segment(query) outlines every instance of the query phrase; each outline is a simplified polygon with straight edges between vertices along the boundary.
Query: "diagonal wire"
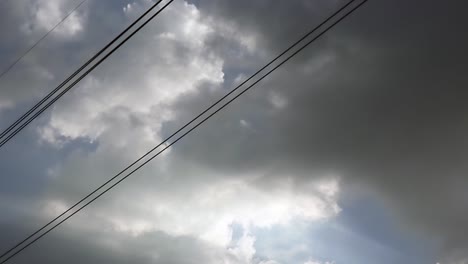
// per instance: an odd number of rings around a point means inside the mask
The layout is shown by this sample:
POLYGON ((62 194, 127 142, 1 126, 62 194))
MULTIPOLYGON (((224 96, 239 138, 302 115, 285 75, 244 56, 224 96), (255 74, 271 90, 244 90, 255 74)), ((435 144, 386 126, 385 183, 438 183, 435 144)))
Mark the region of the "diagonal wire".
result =
POLYGON ((58 95, 51 100, 31 117, 27 117, 36 110, 62 88, 82 70, 114 43, 134 25, 161 2, 163 0, 159 0, 147 11, 115 38, 82 66, 56 88, 13 124, 0 135, 0 139, 5 138, 0 141, 0 148, 29 124, 49 107, 78 83, 82 79, 87 75, 119 48, 148 23, 170 4, 175 0, 171 0, 142 24, 133 32, 89 69, 80 76, 71 84, 58 95), (16 125, 29 118, 17 128, 15 129, 16 125), (5 136, 10 132, 9 136, 5 136))
POLYGON ((94 60, 99 56, 119 39, 126 33, 136 24, 142 19, 158 5, 162 0, 157 2, 144 13, 137 19, 125 29, 110 42, 99 51, 91 58, 72 74, 64 81, 47 95, 34 106, 30 110, 24 114, 17 120, 5 130, 0 134, 0 139, 4 137, 8 133, 19 123, 23 121, 29 115, 33 112, 58 91, 67 83, 78 74, 94 60))
MULTIPOLYGON (((71 214, 53 226, 45 232, 27 244, 3 261, 0 264, 6 263, 10 259, 31 245, 83 209, 130 176, 155 158, 173 145, 205 122, 214 115, 223 109, 235 100, 253 87, 273 72, 295 56, 312 43, 319 38, 369 0, 364 0, 349 11, 329 26, 316 36, 290 55, 276 66, 270 70, 257 80, 221 106, 194 126, 166 146, 147 160, 138 166, 122 178, 110 186, 98 195, 79 208, 71 214)), ((152 152, 156 148, 154 148, 119 174, 121 174, 131 166, 152 152)), ((197 119, 201 114, 189 122, 190 123, 197 119)), ((182 128, 169 137, 173 137, 178 131, 182 130, 182 128)), ((212 108, 214 104, 208 108, 205 112, 212 108)), ((289 50, 297 44, 297 43, 288 49, 289 50)), ((164 142, 164 141, 158 145, 161 146, 164 142)), ((356 0, 352 0, 349 4, 356 0)), ((249 81, 253 76, 248 79, 249 81)), ((221 98, 218 102, 222 100, 221 98)))
POLYGON ((11 64, 0 73, 0 79, 6 74, 20 61, 44 39, 59 26, 73 13, 82 5, 89 0, 83 0, 76 6, 64 17, 54 26, 38 40, 31 46, 20 56, 11 64))

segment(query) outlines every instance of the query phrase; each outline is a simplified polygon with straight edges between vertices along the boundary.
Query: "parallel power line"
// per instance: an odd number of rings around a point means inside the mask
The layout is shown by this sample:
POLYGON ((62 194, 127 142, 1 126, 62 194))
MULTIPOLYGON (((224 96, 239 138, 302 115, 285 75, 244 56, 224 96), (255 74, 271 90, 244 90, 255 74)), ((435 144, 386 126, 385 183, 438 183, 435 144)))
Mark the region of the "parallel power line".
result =
POLYGON ((138 32, 146 25, 166 8, 170 4, 175 0, 170 0, 160 9, 152 15, 105 55, 91 66, 90 68, 80 75, 79 74, 88 66, 101 55, 139 22, 147 16, 157 5, 164 0, 159 0, 154 4, 143 14, 130 25, 110 42, 79 68, 64 81, 31 108, 0 134, 0 148, 3 146, 43 112, 71 89, 80 81, 104 61, 119 48, 138 32), (78 76, 74 81, 65 88, 64 87, 77 76, 78 76), (61 92, 54 97, 52 97, 59 92, 61 92))
POLYGON ((65 16, 56 24, 40 38, 15 60, 0 73, 0 81, 5 74, 6 74, 20 61, 43 40, 52 32, 59 26, 71 15, 82 5, 89 0, 83 0, 76 6, 65 16))
POLYGON ((160 147, 167 143, 172 138, 189 126, 228 97, 261 72, 270 66, 281 57, 290 51, 315 32, 335 17, 349 6, 357 0, 351 0, 319 25, 314 28, 275 58, 251 76, 207 108, 156 146, 99 187, 81 200, 25 239, 0 256, 3 257, 18 247, 21 247, 1 262, 0 264, 6 263, 9 260, 56 228, 120 183, 144 166, 198 127, 238 98, 280 67, 307 47, 356 10, 369 0, 364 0, 356 5, 314 37, 301 46, 296 50, 250 85, 242 90, 233 97, 224 103, 189 129, 159 151, 142 163, 133 169, 123 177, 108 187, 65 218, 61 220, 41 234, 26 244, 27 241, 52 224, 57 220, 69 212, 119 176, 160 147))

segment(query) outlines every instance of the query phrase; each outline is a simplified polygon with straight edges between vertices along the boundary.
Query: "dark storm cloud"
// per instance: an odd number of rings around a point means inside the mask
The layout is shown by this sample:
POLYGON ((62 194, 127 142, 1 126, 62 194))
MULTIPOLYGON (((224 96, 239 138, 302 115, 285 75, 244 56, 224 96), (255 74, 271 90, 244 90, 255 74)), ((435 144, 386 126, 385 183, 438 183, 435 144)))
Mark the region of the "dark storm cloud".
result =
POLYGON ((223 22, 236 25, 239 30, 245 34, 254 34, 258 39, 259 51, 269 54, 285 47, 292 41, 284 36, 298 36, 309 29, 313 25, 318 23, 334 10, 337 6, 335 1, 307 1, 303 0, 293 1, 278 1, 274 3, 271 1, 231 1, 226 0, 218 1, 201 0, 197 5, 206 17, 222 18, 223 22))
MULTIPOLYGON (((265 175, 258 180, 258 187, 268 189, 279 178, 292 176, 300 188, 304 181, 331 173, 341 177, 344 192, 348 184, 361 184, 379 193, 399 214, 404 223, 444 240, 446 259, 460 260, 466 258, 468 210, 466 166, 468 123, 466 60, 468 39, 464 31, 468 18, 463 14, 466 4, 460 2, 412 1, 385 1, 373 0, 297 58, 201 128, 171 151, 183 162, 173 174, 182 176, 192 169, 202 175, 215 169, 219 177, 246 171, 260 171, 265 175), (275 106, 273 96, 285 98, 284 108, 275 106)), ((239 35, 253 35, 256 42, 255 55, 240 50, 242 46, 232 41, 236 36, 213 34, 203 52, 212 51, 226 59, 224 63, 226 74, 233 80, 238 73, 245 73, 278 52, 334 10, 341 3, 325 1, 242 1, 219 0, 196 2, 206 20, 220 21, 233 24, 239 35)), ((152 233, 131 241, 131 248, 113 250, 93 242, 77 229, 65 234, 58 234, 36 247, 17 261, 57 263, 65 261, 111 263, 208 263, 209 257, 203 251, 210 247, 190 237, 173 238, 162 233, 152 233), (160 257, 155 260, 145 254, 155 248, 160 257)), ((91 2, 93 13, 86 22, 94 26, 69 43, 54 43, 37 51, 37 64, 51 60, 50 72, 57 76, 55 82, 86 58, 90 50, 95 50, 125 22, 124 16, 109 11, 103 1, 91 2)), ((80 162, 81 152, 75 152, 74 163, 66 167, 77 174, 66 175, 55 183, 60 191, 51 191, 46 196, 72 201, 100 179, 95 174, 109 175, 115 163, 126 163, 130 159, 111 152, 104 156, 85 156, 80 162)), ((200 91, 185 94, 173 108, 178 119, 164 125, 163 133, 168 134, 223 93, 207 84, 200 91)), ((32 88, 50 87, 49 81, 35 82, 41 78, 33 75, 2 91, 2 95, 19 101, 16 92, 24 89, 21 95, 30 99, 32 88)), ((171 194, 182 181, 188 189, 214 176, 194 176, 188 180, 183 177, 157 186, 171 194)), ((2 223, 0 243, 4 249, 19 234, 28 233, 15 224, 2 223)), ((126 75, 125 65, 102 70, 109 75, 126 75)), ((20 36, 15 36, 1 48, 8 52, 20 36)), ((134 124, 126 127, 124 123, 118 132, 141 129, 134 124)), ((144 189, 149 192, 157 189, 148 184, 143 188, 133 187, 140 192, 144 189)), ((176 46, 181 50, 179 60, 186 61, 184 47, 176 46)), ((115 241, 126 241, 126 237, 115 235, 115 241)), ((123 2, 119 1, 113 8, 120 10, 123 2)), ((1 22, 0 30, 10 30, 1 22)))
MULTIPOLYGON (((447 260, 453 252, 459 260, 468 257, 458 252, 468 249, 468 241, 463 234, 468 233, 468 198, 466 191, 468 184, 467 170, 468 100, 466 67, 468 38, 464 31, 468 21, 463 13, 467 4, 459 2, 442 3, 431 1, 371 1, 320 42, 310 48, 300 59, 290 63, 264 83, 232 105, 227 111, 209 122, 175 150, 178 154, 206 165, 218 167, 220 171, 259 168, 273 164, 279 176, 295 171, 299 182, 315 174, 337 172, 343 179, 345 189, 347 183, 359 183, 379 191, 406 222, 444 241, 447 260), (268 101, 270 91, 280 94, 289 101, 284 110, 275 110, 268 101), (314 73, 303 70, 327 54, 332 58, 314 73), (240 120, 246 120, 251 128, 241 127, 240 120)), ((261 50, 266 46, 275 51, 274 45, 283 46, 286 38, 294 36, 296 25, 315 20, 292 10, 304 10, 308 1, 272 3, 265 9, 266 2, 259 1, 251 5, 243 1, 218 1, 213 5, 199 3, 200 8, 232 20, 240 29, 258 33, 261 50), (284 23, 284 27, 275 26, 275 19, 284 23)), ((191 99, 184 98, 179 105, 181 120, 202 109, 203 100, 220 97, 207 88, 202 95, 196 95, 191 99)))
MULTIPOLYGON (((114 232, 98 231, 92 232, 80 230, 75 230, 66 225, 58 229, 11 260, 10 263, 68 263, 72 264, 85 263, 132 263, 139 264, 162 263, 178 263, 182 264, 197 263, 206 263, 212 261, 216 255, 206 251, 210 246, 202 242, 187 236, 172 237, 162 232, 153 232, 137 237, 130 236, 114 232), (121 243, 112 243, 117 240, 121 243)), ((18 224, 4 221, 0 222, 0 232, 2 236, 0 243, 2 252, 13 245, 12 241, 18 241, 18 234, 28 234, 39 219, 33 221, 23 222, 23 227, 19 228, 18 224)))

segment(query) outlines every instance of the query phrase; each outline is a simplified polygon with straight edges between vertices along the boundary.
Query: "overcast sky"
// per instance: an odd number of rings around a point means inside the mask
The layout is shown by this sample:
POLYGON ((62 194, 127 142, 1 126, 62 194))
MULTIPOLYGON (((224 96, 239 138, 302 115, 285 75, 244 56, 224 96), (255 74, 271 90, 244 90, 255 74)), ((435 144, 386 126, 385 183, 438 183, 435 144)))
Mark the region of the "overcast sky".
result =
MULTIPOLYGON (((230 106, 106 195, 13 259, 11 263, 149 263, 304 264, 371 264, 375 263, 448 264, 468 264, 468 94, 466 14, 467 4, 462 1, 440 1, 370 0, 367 4, 230 106)), ((6 250, 118 172, 251 74, 346 2, 341 0, 175 0, 166 10, 81 82, 55 105, 0 150, 0 252, 6 250)), ((0 80, 0 122, 2 130, 56 86, 152 4, 152 0, 89 0, 0 80)), ((0 4, 0 69, 4 69, 82 0, 2 0, 0 4)))

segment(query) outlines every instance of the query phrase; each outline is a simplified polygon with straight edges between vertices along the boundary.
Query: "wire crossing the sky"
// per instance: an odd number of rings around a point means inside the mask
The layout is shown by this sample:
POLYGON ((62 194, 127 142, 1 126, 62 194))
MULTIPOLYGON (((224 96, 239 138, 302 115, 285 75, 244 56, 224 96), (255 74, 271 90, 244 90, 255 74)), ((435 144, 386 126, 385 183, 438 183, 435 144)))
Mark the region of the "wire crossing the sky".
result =
POLYGON ((20 56, 11 64, 0 73, 0 80, 6 74, 20 61, 43 40, 52 32, 59 26, 71 15, 82 5, 89 0, 83 0, 55 25, 38 40, 31 46, 20 56))
POLYGON ((2 147, 17 134, 55 102, 72 88, 80 81, 125 43, 160 13, 170 4, 175 0, 170 0, 160 9, 152 15, 117 45, 103 57, 81 75, 72 83, 57 95, 58 96, 52 97, 57 93, 69 82, 79 74, 96 59, 106 51, 110 47, 114 44, 133 27, 152 11, 157 5, 164 0, 160 0, 153 4, 149 9, 130 25, 103 48, 58 86, 48 94, 0 134, 0 148, 2 147), (52 98, 48 103, 40 108, 46 102, 51 98, 52 98))
POLYGON ((301 46, 295 51, 247 87, 242 90, 215 110, 198 122, 193 126, 170 143, 166 144, 171 139, 220 103, 261 72, 271 65, 281 57, 294 48, 316 31, 334 18, 340 13, 357 0, 352 0, 345 5, 312 30, 259 70, 228 93, 222 97, 182 127, 168 137, 156 146, 98 188, 70 208, 24 240, 2 255, 1 257, 5 256, 10 252, 24 244, 24 245, 2 261, 0 264, 5 263, 12 258, 40 239, 80 211, 93 202, 137 171, 187 135, 249 90, 284 64, 298 54, 312 43, 318 39, 369 0, 365 0, 356 5, 335 21, 324 29, 314 37, 301 46), (165 146, 145 161, 129 172, 123 177, 108 187, 100 193, 80 207, 72 213, 26 244, 27 241, 31 238, 79 205, 83 201, 90 197, 126 171, 160 147, 165 146))

